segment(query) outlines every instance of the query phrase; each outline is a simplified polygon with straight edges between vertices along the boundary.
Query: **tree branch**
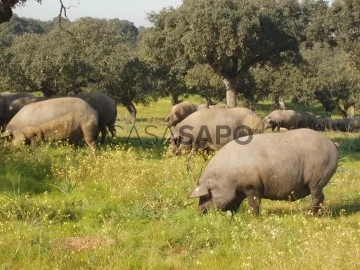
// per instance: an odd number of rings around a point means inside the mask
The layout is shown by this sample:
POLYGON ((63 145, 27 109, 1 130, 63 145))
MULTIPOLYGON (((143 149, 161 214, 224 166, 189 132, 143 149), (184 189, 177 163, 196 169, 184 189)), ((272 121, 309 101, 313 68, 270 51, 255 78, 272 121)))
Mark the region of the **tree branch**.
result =
POLYGON ((59 25, 60 29, 68 33, 73 35, 73 33, 69 31, 64 28, 63 28, 62 23, 63 15, 65 19, 69 22, 70 22, 70 21, 67 16, 67 9, 68 9, 71 7, 66 8, 64 4, 63 5, 63 0, 59 0, 60 2, 60 11, 58 16, 59 18, 59 25))

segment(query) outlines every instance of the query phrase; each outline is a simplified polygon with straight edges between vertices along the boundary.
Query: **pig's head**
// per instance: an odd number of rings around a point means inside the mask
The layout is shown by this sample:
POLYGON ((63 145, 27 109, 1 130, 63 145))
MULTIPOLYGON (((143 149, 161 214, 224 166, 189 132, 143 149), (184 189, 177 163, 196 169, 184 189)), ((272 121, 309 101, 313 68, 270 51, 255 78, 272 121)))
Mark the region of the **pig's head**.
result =
POLYGON ((271 116, 269 115, 270 116, 266 116, 263 121, 264 125, 264 129, 272 128, 275 123, 274 122, 271 116))
POLYGON ((199 198, 199 210, 201 213, 205 213, 210 209, 214 207, 213 205, 211 193, 209 189, 204 185, 199 184, 196 188, 195 188, 189 196, 190 199, 195 198, 199 198))

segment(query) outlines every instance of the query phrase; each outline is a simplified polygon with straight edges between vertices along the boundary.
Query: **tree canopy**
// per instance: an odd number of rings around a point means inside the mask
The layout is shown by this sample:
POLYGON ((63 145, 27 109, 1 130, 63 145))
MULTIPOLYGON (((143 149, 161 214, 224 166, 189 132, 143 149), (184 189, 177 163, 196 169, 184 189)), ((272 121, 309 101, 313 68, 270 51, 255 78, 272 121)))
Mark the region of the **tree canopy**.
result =
POLYGON ((282 24, 281 20, 275 18, 275 13, 282 13, 275 1, 235 1, 221 0, 217 1, 209 0, 202 1, 190 0, 185 0, 177 10, 171 9, 165 9, 158 14, 152 14, 149 19, 154 25, 146 39, 147 53, 158 63, 174 63, 179 58, 184 58, 197 63, 208 64, 222 79, 227 89, 227 98, 228 106, 236 106, 236 91, 243 91, 239 87, 241 82, 251 67, 259 63, 278 60, 282 52, 291 51, 297 53, 297 40, 288 33, 282 24))
MULTIPOLYGON (((330 114, 336 109, 345 117, 350 106, 359 106, 360 34, 360 3, 354 0, 334 0, 330 6, 326 0, 205 0, 186 0, 177 8, 164 8, 160 12, 148 14, 152 26, 148 28, 142 27, 138 28, 131 22, 119 19, 110 20, 90 18, 82 18, 74 22, 59 23, 57 19, 45 22, 13 16, 9 22, 0 25, 0 90, 5 91, 41 91, 46 95, 65 95, 82 91, 100 91, 110 95, 135 115, 136 111, 134 103, 140 102, 145 103, 158 97, 171 97, 173 104, 179 102, 182 97, 189 95, 200 95, 208 105, 225 100, 231 106, 235 106, 238 100, 251 109, 256 109, 256 104, 265 99, 277 101, 281 98, 295 102, 308 104, 318 102, 324 107, 324 113, 330 114)), ((10 2, 1 0, 1 5, 10 2)))

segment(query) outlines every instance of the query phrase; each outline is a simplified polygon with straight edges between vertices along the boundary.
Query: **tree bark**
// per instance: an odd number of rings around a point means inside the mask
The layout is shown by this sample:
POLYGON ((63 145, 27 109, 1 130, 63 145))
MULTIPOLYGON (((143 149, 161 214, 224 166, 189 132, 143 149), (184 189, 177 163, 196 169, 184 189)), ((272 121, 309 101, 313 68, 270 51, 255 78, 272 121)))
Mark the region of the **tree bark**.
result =
POLYGON ((226 91, 226 96, 227 104, 230 108, 233 107, 237 107, 236 96, 236 84, 234 79, 224 78, 223 77, 223 81, 225 85, 227 90, 226 91))
POLYGON ((350 116, 348 117, 353 118, 355 117, 355 107, 354 106, 350 106, 350 116))
POLYGON ((42 90, 41 90, 44 96, 46 97, 50 97, 58 94, 58 93, 52 90, 43 88, 42 90))
POLYGON ((339 111, 343 118, 347 118, 347 108, 344 107, 343 109, 339 104, 338 108, 338 112, 339 111))
POLYGON ((329 117, 331 117, 332 113, 333 110, 329 110, 325 108, 325 115, 329 117))
POLYGON ((133 122, 134 123, 136 119, 137 111, 137 110, 133 103, 131 102, 122 102, 122 103, 126 108, 129 112, 132 118, 133 122))
POLYGON ((279 95, 275 95, 274 99, 275 107, 276 109, 281 110, 286 110, 285 104, 283 100, 279 95))
POLYGON ((177 94, 173 94, 172 92, 171 97, 171 101, 173 106, 181 102, 179 100, 179 95, 177 94))

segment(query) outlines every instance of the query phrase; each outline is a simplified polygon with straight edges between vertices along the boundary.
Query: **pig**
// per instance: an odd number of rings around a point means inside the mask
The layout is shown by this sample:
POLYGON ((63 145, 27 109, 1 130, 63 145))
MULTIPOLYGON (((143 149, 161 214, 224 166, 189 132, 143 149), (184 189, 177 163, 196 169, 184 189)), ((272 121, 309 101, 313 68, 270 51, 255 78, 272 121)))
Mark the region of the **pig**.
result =
POLYGON ((97 92, 90 93, 80 93, 76 96, 82 99, 89 103, 97 112, 99 117, 98 122, 99 129, 97 133, 96 138, 101 131, 102 138, 101 136, 101 144, 105 143, 107 132, 107 128, 108 128, 113 138, 116 137, 116 130, 115 125, 117 114, 117 105, 114 99, 107 95, 103 93, 97 92))
POLYGON ((21 108, 27 104, 34 102, 37 102, 39 98, 30 93, 24 92, 13 93, 7 92, 3 92, 1 93, 0 94, 0 123, 2 131, 4 131, 8 123, 21 108))
POLYGON ((299 117, 298 128, 308 128, 315 129, 316 121, 316 116, 314 113, 310 112, 297 112, 297 113, 299 117))
POLYGON ((198 111, 190 115, 171 130, 173 153, 179 154, 187 150, 191 151, 191 155, 199 149, 203 149, 207 151, 220 148, 230 141, 236 139, 249 135, 260 133, 264 132, 264 125, 262 120, 256 113, 249 109, 237 107, 238 108, 225 108, 220 110, 210 109, 198 111))
POLYGON ((187 101, 183 101, 185 102, 182 102, 173 106, 170 113, 166 118, 165 121, 168 121, 168 127, 176 126, 177 124, 183 120, 188 116, 196 111, 197 111, 197 107, 191 103, 187 101))
POLYGON ((332 118, 328 116, 319 116, 321 117, 317 117, 315 123, 315 130, 320 131, 328 131, 332 130, 332 126, 333 122, 332 118))
POLYGON ((67 140, 76 147, 83 138, 91 149, 95 149, 95 138, 98 126, 98 113, 85 101, 79 98, 68 97, 50 99, 29 104, 23 107, 10 121, 7 126, 5 131, 0 136, 0 138, 10 138, 10 142, 12 146, 17 147, 21 146, 25 144, 31 144, 34 148, 41 140, 56 141, 62 141, 67 140))
POLYGON ((209 109, 209 108, 208 104, 204 103, 201 104, 197 106, 197 110, 209 109))
POLYGON ((360 129, 360 122, 359 118, 341 118, 343 119, 339 119, 333 120, 332 124, 333 130, 337 131, 350 132, 356 131, 360 129))
POLYGON ((297 129, 299 124, 300 119, 300 115, 296 112, 292 110, 274 110, 268 115, 264 118, 265 125, 265 129, 267 129, 271 127, 273 132, 276 128, 279 132, 281 127, 285 128, 289 130, 293 129, 297 129))
POLYGON ((246 144, 239 144, 235 141, 226 144, 212 159, 202 173, 197 186, 188 197, 193 198, 199 197, 199 211, 204 212, 213 207, 226 211, 236 212, 243 200, 247 199, 252 210, 255 215, 259 214, 260 199, 283 200, 296 200, 312 194, 311 207, 313 214, 317 214, 318 210, 324 199, 323 189, 336 171, 339 158, 339 146, 316 131, 309 129, 298 129, 280 133, 267 133, 254 135, 250 143, 246 144))

